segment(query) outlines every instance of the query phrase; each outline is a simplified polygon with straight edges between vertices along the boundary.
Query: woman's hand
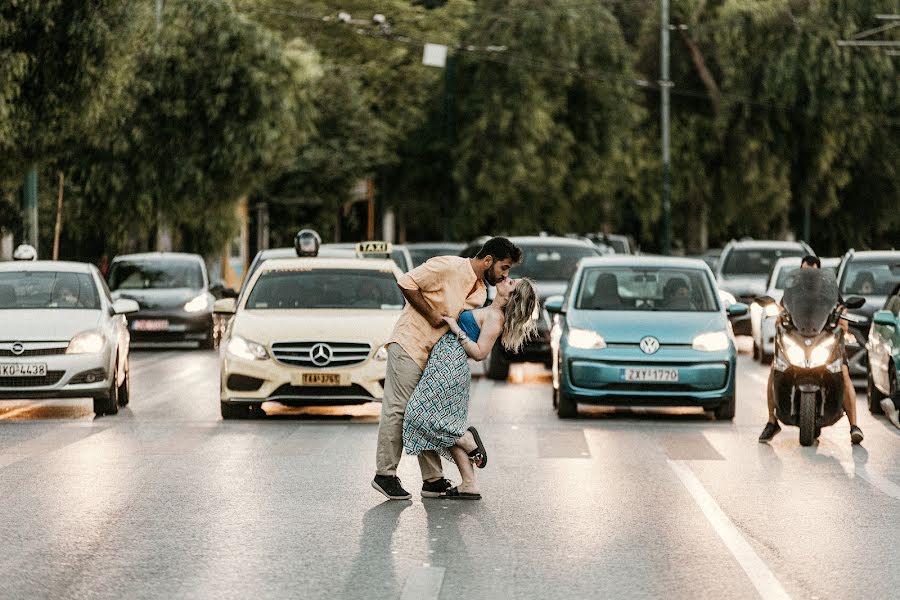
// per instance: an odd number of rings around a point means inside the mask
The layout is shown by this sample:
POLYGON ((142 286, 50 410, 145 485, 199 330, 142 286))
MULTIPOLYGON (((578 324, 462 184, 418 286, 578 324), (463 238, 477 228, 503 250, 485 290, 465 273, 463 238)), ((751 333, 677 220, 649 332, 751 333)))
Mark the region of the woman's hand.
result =
POLYGON ((448 316, 443 316, 444 323, 445 321, 450 329, 454 334, 459 335, 462 331, 455 318, 448 316))

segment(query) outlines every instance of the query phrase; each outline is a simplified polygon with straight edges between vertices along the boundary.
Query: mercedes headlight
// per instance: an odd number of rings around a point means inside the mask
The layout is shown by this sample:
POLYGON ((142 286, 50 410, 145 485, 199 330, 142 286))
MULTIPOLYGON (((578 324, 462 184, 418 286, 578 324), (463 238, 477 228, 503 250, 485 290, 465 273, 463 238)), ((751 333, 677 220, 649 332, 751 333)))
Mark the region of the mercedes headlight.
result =
POLYGON ((723 331, 717 331, 713 332, 709 332, 698 335, 693 340, 692 346, 694 350, 710 352, 727 350, 729 343, 729 339, 727 333, 723 331))
POLYGON ((85 331, 74 336, 70 341, 66 349, 66 354, 79 354, 98 353, 103 349, 105 341, 103 336, 98 331, 85 331))
POLYGON ((186 312, 190 313, 194 313, 203 311, 208 308, 208 302, 207 298, 205 294, 201 294, 186 303, 183 308, 186 312))
POLYGON ((602 336, 593 331, 574 328, 569 330, 567 341, 569 345, 575 348, 586 349, 599 349, 606 348, 606 343, 602 336))
POLYGON ((238 336, 232 336, 228 342, 226 349, 227 353, 235 357, 250 360, 264 360, 269 358, 268 352, 263 345, 247 340, 238 336))
POLYGON ((376 352, 374 356, 374 360, 379 361, 386 361, 388 357, 387 345, 382 345, 376 352))

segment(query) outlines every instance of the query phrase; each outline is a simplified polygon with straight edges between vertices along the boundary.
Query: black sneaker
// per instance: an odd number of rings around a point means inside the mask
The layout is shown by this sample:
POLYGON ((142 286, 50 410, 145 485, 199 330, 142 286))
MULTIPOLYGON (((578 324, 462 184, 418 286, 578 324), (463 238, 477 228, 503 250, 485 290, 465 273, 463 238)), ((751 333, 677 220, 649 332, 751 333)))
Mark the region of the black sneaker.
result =
POLYGON ((449 489, 453 486, 452 482, 445 478, 441 478, 433 482, 424 481, 421 494, 423 498, 439 498, 449 489))
POLYGON ((851 440, 852 444, 856 445, 861 443, 864 439, 863 433, 859 427, 854 425, 850 427, 850 432, 851 440))
POLYGON ((371 485, 375 489, 391 500, 411 500, 411 495, 402 486, 399 478, 395 476, 388 476, 376 475, 371 485))
POLYGON ((760 443, 770 442, 781 430, 780 425, 776 422, 768 422, 760 435, 758 439, 760 443))

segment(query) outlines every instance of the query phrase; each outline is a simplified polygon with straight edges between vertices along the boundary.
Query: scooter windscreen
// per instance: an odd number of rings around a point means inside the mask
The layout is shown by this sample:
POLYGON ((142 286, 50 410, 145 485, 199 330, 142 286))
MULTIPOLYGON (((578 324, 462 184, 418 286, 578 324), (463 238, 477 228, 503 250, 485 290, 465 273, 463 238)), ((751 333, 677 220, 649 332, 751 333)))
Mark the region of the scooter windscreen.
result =
POLYGON ((831 269, 798 269, 787 276, 782 303, 789 314, 795 327, 800 334, 806 336, 813 336, 821 332, 838 303, 839 297, 837 281, 831 269))

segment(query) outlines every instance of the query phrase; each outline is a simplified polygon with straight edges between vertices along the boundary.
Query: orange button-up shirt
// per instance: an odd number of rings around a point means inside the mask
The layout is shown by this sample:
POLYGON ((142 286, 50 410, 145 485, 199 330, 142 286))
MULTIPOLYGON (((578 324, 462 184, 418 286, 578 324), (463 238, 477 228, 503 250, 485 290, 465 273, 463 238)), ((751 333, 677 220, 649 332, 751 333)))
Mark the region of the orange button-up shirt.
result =
MULTIPOLYGON (((428 304, 436 311, 443 315, 456 316, 463 310, 478 308, 484 305, 487 295, 484 283, 474 272, 469 259, 455 256, 441 256, 433 258, 401 277, 398 284, 403 288, 409 290, 420 290, 428 304)), ((424 369, 431 350, 443 334, 447 332, 447 327, 435 328, 408 302, 400 315, 388 343, 397 343, 424 369)))

